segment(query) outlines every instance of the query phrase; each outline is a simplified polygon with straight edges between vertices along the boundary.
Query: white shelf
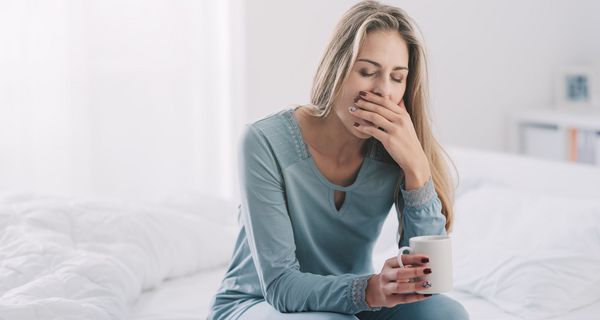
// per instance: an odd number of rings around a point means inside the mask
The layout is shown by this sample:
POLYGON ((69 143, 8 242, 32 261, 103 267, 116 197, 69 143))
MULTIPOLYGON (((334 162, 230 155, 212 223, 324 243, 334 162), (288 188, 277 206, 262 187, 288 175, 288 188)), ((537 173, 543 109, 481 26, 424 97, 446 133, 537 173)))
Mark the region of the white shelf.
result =
POLYGON ((543 108, 523 110, 511 113, 508 118, 509 148, 511 152, 560 161, 570 161, 593 164, 600 166, 600 109, 570 109, 570 110, 551 108, 544 109, 543 108))
POLYGON ((575 109, 571 110, 557 109, 528 109, 530 110, 519 111, 512 114, 513 119, 522 123, 527 122, 552 125, 556 125, 563 128, 574 128, 592 130, 600 130, 600 109, 575 109))

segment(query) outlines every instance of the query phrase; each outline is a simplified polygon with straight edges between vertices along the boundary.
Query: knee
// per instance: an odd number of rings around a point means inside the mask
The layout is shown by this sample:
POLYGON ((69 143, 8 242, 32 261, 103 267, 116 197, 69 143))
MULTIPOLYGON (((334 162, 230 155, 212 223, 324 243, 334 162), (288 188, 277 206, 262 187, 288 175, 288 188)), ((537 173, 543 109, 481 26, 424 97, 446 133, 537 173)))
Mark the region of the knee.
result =
POLYGON ((453 299, 443 295, 438 295, 439 301, 438 307, 440 312, 435 316, 441 316, 441 318, 435 318, 436 319, 459 320, 469 320, 470 318, 469 314, 464 306, 459 302, 453 299))
POLYGON ((406 306, 401 314, 404 316, 409 314, 411 318, 422 320, 436 320, 440 319, 449 320, 469 320, 469 314, 462 304, 451 298, 441 294, 432 297, 426 300, 409 304, 406 306))
POLYGON ((454 301, 452 309, 450 313, 446 319, 453 320, 469 320, 470 318, 469 314, 465 308, 462 304, 458 302, 453 300, 454 301))

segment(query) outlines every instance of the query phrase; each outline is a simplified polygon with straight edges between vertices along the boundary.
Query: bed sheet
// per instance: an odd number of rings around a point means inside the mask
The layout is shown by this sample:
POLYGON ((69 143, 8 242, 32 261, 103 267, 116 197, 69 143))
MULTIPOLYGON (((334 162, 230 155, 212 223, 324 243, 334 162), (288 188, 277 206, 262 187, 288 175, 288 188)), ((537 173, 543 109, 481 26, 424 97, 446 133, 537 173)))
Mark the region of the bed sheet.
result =
MULTIPOLYGON (((448 296, 462 303, 470 314, 471 319, 478 320, 524 320, 524 318, 519 317, 503 311, 503 310, 484 299, 461 291, 453 291, 446 294, 448 296)), ((548 318, 548 320, 596 320, 600 319, 600 301, 591 305, 578 309, 567 315, 552 318, 548 318)))
MULTIPOLYGON (((224 268, 199 273, 194 275, 179 278, 164 282, 159 288, 143 293, 132 309, 131 320, 193 320, 206 319, 210 301, 218 286, 226 270, 224 268)), ((453 291, 445 294, 461 302, 474 320, 524 320, 518 316, 507 313, 484 299, 459 291, 453 291)), ((562 317, 553 318, 553 320, 600 320, 600 302, 589 306, 562 317)))
POLYGON ((212 297, 216 292, 218 286, 226 271, 225 267, 202 272, 192 275, 178 278, 163 282, 158 288, 144 292, 138 299, 132 309, 130 319, 135 320, 179 320, 206 319, 208 314, 209 306, 212 297))

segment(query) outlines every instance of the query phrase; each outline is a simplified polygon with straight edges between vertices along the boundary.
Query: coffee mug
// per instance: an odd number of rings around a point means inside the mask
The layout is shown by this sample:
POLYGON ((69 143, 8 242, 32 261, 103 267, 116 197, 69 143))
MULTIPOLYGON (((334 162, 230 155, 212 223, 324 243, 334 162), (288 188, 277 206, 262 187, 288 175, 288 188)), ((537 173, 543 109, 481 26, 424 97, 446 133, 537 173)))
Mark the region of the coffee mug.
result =
POLYGON ((431 283, 431 287, 416 292, 420 294, 430 294, 447 292, 451 290, 453 285, 452 253, 451 246, 451 238, 448 236, 419 236, 410 238, 409 245, 399 249, 399 253, 397 258, 402 266, 401 257, 407 250, 409 254, 421 254, 426 255, 429 259, 428 265, 432 272, 424 277, 431 283))

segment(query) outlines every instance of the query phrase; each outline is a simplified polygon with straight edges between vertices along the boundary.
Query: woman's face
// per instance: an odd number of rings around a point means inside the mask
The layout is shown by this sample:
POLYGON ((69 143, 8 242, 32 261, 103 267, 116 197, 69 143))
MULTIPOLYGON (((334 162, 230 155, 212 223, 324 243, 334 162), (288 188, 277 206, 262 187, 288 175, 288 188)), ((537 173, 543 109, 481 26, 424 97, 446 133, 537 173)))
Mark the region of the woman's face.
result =
POLYGON ((371 124, 353 115, 348 111, 349 107, 354 105, 354 99, 359 96, 359 91, 368 91, 388 98, 395 103, 399 104, 405 92, 408 69, 408 47, 398 31, 392 30, 379 30, 367 34, 363 46, 360 50, 355 63, 342 87, 340 97, 333 106, 334 112, 349 132, 362 139, 371 137, 353 129, 354 122, 358 122, 362 126, 371 124))

